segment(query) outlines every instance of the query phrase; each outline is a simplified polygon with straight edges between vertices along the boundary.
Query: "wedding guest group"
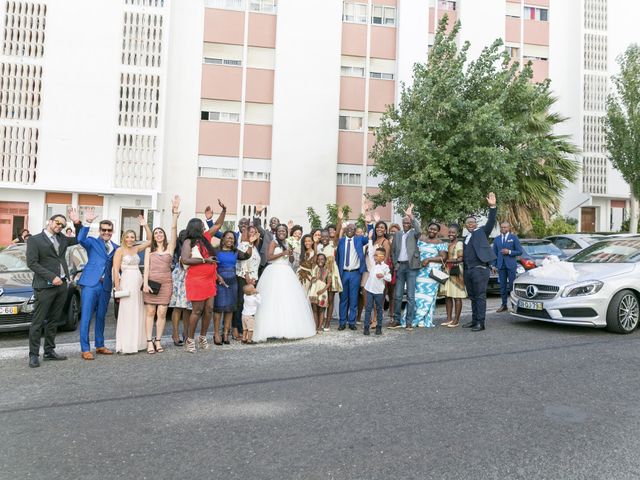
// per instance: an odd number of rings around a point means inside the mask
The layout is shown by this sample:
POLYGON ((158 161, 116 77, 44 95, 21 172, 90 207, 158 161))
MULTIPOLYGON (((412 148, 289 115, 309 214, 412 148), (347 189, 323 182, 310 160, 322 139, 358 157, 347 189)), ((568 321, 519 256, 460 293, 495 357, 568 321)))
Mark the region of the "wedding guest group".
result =
POLYGON ((476 217, 470 215, 464 223, 468 234, 461 239, 458 224, 449 225, 443 242, 440 222, 429 222, 425 233, 410 203, 400 225, 388 225, 364 203, 364 228, 345 221, 342 209, 338 208, 337 223, 305 233, 302 226, 270 217, 267 230, 262 225, 263 206, 256 207, 254 219, 240 218, 237 228, 224 231, 226 207, 219 199, 220 214, 215 222, 209 205, 204 212, 205 221, 194 216, 179 233, 180 197, 175 195, 171 202, 172 221, 168 233, 160 225, 151 230, 145 217, 138 217, 142 239, 134 229, 123 232, 119 245, 113 241, 114 222, 97 218, 91 207, 84 210, 84 226, 76 209, 67 210, 77 236, 64 235, 68 219, 63 215, 53 215, 43 231, 27 239, 27 262, 34 274, 33 281, 36 303, 30 334, 29 366, 38 367, 41 336, 44 331, 44 360, 66 360, 55 351, 55 320, 63 309, 69 275, 65 254, 67 247, 79 243, 87 252, 88 260, 79 281, 82 291, 80 327, 81 358, 85 360, 114 353, 104 343, 105 320, 111 296, 118 302, 115 353, 132 355, 144 350, 151 355, 164 353, 162 339, 170 307, 173 343, 189 353, 210 349, 210 325, 213 318, 212 343, 219 348, 234 341, 247 345, 272 339, 303 339, 330 331, 335 300, 339 300, 338 330, 355 330, 364 310, 363 335, 381 335, 385 324, 384 309, 388 302, 389 321, 386 328, 398 328, 435 327, 436 298, 444 296, 447 319, 440 325, 451 328, 459 326, 463 298, 470 298, 472 309, 471 321, 463 326, 477 332, 485 329, 487 283, 491 269, 498 269, 503 303, 498 312, 504 311, 515 274, 516 257, 521 254, 520 242, 505 221, 492 247, 488 242, 497 217, 495 193, 487 194, 489 213, 486 225, 479 227, 476 217), (94 354, 91 349, 90 325, 94 322, 94 354), (97 236, 90 235, 90 226, 97 221, 97 236), (406 308, 402 308, 406 292, 406 308))

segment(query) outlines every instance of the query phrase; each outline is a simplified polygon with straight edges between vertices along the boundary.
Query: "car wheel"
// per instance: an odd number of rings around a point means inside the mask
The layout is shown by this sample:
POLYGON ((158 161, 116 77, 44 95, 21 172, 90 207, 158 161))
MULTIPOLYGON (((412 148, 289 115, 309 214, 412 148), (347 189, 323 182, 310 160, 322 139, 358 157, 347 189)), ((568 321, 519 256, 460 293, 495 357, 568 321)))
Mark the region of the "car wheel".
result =
POLYGON ((66 313, 66 321, 61 328, 65 331, 75 331, 78 326, 80 318, 80 304, 79 295, 75 294, 71 298, 68 309, 66 313))
POLYGON ((636 294, 630 290, 623 290, 614 295, 607 310, 607 329, 612 332, 626 334, 631 333, 638 325, 640 317, 640 306, 636 294))

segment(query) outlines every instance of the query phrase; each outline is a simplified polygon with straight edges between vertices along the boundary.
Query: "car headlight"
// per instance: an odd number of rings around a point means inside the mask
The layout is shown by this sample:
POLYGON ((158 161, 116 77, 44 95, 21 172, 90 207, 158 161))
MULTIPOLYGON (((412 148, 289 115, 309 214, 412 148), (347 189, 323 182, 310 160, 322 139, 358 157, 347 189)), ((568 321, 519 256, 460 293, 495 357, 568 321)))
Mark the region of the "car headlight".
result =
POLYGON ((525 268, 522 265, 518 265, 516 271, 516 276, 518 276, 526 272, 525 268))
POLYGON ((568 297, 585 296, 592 295, 600 291, 604 284, 601 281, 593 280, 591 281, 587 281, 567 286, 562 293, 562 297, 568 297))
POLYGON ((35 295, 32 295, 28 302, 22 306, 21 311, 24 313, 31 313, 34 311, 35 307, 35 295))

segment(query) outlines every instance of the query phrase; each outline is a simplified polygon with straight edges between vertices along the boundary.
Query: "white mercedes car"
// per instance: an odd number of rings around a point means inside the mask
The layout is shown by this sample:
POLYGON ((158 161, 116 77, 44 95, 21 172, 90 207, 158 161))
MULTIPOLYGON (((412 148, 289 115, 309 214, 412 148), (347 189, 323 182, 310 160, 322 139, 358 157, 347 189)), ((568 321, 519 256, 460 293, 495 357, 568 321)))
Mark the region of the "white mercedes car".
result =
POLYGON ((548 270, 549 275, 533 270, 517 278, 510 299, 510 310, 512 314, 520 317, 562 324, 601 327, 605 327, 610 331, 620 333, 630 333, 638 326, 640 315, 640 236, 602 241, 584 249, 567 260, 567 264, 551 266, 548 270))

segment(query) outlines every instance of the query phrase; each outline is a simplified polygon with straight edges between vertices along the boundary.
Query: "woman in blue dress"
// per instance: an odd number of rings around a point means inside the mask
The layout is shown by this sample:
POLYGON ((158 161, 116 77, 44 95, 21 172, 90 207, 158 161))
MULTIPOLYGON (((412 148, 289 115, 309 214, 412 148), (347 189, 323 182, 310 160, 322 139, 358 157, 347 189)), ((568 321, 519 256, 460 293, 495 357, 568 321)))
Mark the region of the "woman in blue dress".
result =
POLYGON ((415 297, 416 309, 414 321, 412 327, 434 327, 433 319, 435 312, 437 295, 440 287, 440 283, 429 277, 431 269, 443 270, 443 263, 447 257, 447 246, 438 237, 440 230, 440 225, 434 222, 429 225, 427 235, 423 235, 417 243, 421 258, 422 267, 419 272, 416 281, 416 290, 415 297))

